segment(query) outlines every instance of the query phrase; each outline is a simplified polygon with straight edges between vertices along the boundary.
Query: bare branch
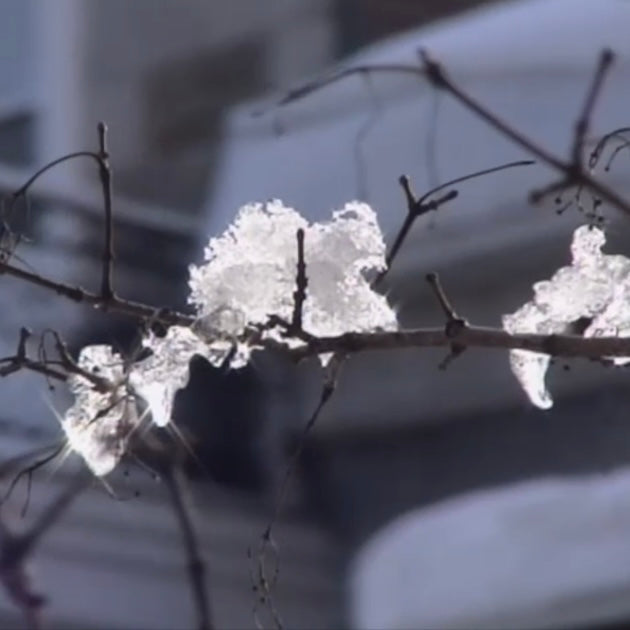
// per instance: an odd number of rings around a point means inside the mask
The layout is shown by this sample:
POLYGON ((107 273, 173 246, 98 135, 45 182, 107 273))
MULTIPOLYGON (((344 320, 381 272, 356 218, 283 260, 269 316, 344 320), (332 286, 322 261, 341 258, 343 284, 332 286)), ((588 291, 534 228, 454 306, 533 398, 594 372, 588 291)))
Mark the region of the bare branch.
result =
POLYGON ((303 229, 299 228, 296 233, 297 243, 297 262, 296 289, 293 294, 294 302, 294 307, 291 324, 291 329, 298 331, 302 330, 302 325, 303 305, 306 298, 306 292, 308 284, 308 280, 306 274, 306 267, 304 251, 304 245, 305 233, 303 229))
POLYGON ((192 511, 184 477, 178 466, 174 464, 167 467, 164 473, 164 478, 170 493, 171 501, 183 538, 186 552, 189 577, 197 612, 199 630, 211 630, 213 627, 210 602, 208 595, 208 581, 206 569, 193 523, 192 511))
POLYGON ((301 347, 290 349, 272 340, 265 340, 264 345, 270 348, 281 348, 296 360, 300 360, 310 356, 333 352, 352 354, 368 351, 426 347, 447 347, 456 341, 470 348, 520 349, 543 353, 558 357, 591 359, 596 360, 602 357, 630 357, 630 337, 584 337, 573 335, 549 335, 530 333, 511 334, 502 329, 467 325, 449 336, 443 328, 428 328, 381 332, 373 332, 363 333, 353 332, 335 336, 312 338, 301 347))
MULTIPOLYGON (((427 274, 426 279, 433 291, 440 306, 446 318, 445 331, 446 336, 450 338, 456 338, 462 329, 468 326, 468 322, 457 314, 446 294, 441 284, 437 273, 434 272, 427 274)), ((463 353, 466 349, 466 345, 454 340, 450 346, 450 352, 440 364, 440 369, 444 370, 450 365, 452 361, 463 353)))
POLYGON ((99 175, 101 182, 103 196, 105 219, 103 262, 101 288, 101 294, 106 304, 108 300, 114 297, 114 293, 112 284, 113 264, 114 260, 113 237, 112 192, 112 173, 109 161, 109 155, 107 147, 107 127, 104 122, 99 122, 98 127, 99 149, 99 175))
POLYGON ((582 169, 582 154, 584 142, 587 135, 593 110, 597 99, 601 92, 606 75, 614 59, 614 55, 611 50, 605 49, 601 54, 590 86, 586 96, 582 111, 575 125, 575 129, 573 146, 571 152, 571 157, 573 165, 578 168, 582 169))
POLYGON ((344 69, 322 77, 318 77, 293 89, 289 90, 284 96, 271 106, 253 113, 257 116, 262 115, 272 108, 285 106, 300 100, 328 86, 355 75, 369 75, 385 73, 386 74, 403 74, 418 77, 423 77, 424 73, 422 69, 416 66, 407 64, 377 64, 371 65, 357 66, 344 69))
MULTIPOLYGON (((630 202, 622 197, 613 190, 588 173, 583 169, 576 169, 572 161, 566 161, 559 158, 516 130, 484 106, 453 82, 439 63, 430 58, 426 51, 419 51, 428 78, 435 87, 446 91, 473 113, 493 127, 503 135, 558 172, 574 185, 582 185, 594 194, 630 216, 630 202)), ((539 193, 534 193, 534 198, 539 198, 539 193)))
POLYGON ((195 317, 167 309, 157 309, 153 306, 120 298, 115 295, 109 298, 105 298, 100 294, 93 293, 78 287, 51 280, 43 276, 20 268, 5 262, 0 261, 0 274, 6 274, 26 282, 54 292, 73 301, 85 303, 102 310, 125 315, 140 320, 152 319, 166 325, 174 325, 191 326, 195 321, 195 317))
POLYGON ((37 628, 41 625, 39 616, 41 608, 45 602, 44 597, 33 591, 26 567, 26 563, 45 533, 52 527, 74 499, 87 485, 92 478, 84 472, 75 477, 69 485, 40 515, 30 528, 24 533, 12 533, 1 520, 0 523, 0 579, 9 596, 22 611, 25 617, 28 627, 37 628))
POLYGON ((399 181, 406 199, 407 209, 407 214, 398 232, 390 249, 386 255, 386 268, 375 277, 372 286, 377 286, 389 272, 396 257, 416 219, 423 215, 436 210, 446 203, 456 198, 460 192, 456 190, 451 190, 436 199, 430 200, 430 197, 443 190, 456 184, 515 167, 526 166, 534 164, 533 160, 519 160, 465 175, 444 183, 428 191, 418 199, 412 191, 409 179, 406 175, 401 175, 399 181))
POLYGON ((274 604, 272 591, 277 581, 279 570, 279 558, 276 545, 273 539, 273 529, 280 516, 281 511, 284 505, 289 484, 305 446, 308 436, 314 427, 323 410, 335 391, 340 370, 346 356, 338 353, 331 357, 325 367, 324 376, 320 398, 312 414, 304 426, 300 435, 297 440, 297 444, 286 467, 284 476, 277 496, 275 500, 274 511, 270 520, 261 537, 259 549, 257 555, 257 578, 254 584, 254 588, 261 593, 259 597, 259 602, 267 605, 278 630, 282 630, 283 626, 281 618, 274 604), (274 566, 272 576, 268 573, 269 550, 273 551, 274 566))

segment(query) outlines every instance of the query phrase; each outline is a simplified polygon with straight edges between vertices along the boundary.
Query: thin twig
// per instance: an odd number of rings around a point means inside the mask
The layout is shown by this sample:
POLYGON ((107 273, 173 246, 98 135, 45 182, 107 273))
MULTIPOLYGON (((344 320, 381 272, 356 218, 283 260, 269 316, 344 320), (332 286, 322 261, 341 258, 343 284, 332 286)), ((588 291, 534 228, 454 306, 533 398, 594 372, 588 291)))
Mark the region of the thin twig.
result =
POLYGON ((267 112, 270 108, 282 107, 302 99, 328 86, 352 76, 359 75, 368 75, 384 73, 387 74, 398 74, 411 75, 417 77, 422 77, 424 73, 421 68, 407 64, 378 64, 374 65, 366 65, 347 68, 322 77, 317 78, 288 91, 282 98, 269 107, 254 112, 255 117, 261 115, 267 112))
POLYGON ((273 529, 279 518, 286 499, 289 483, 294 473, 309 436, 322 412, 336 389, 338 376, 346 356, 338 353, 331 357, 325 367, 324 377, 320 398, 312 414, 304 426, 298 439, 297 444, 286 467, 284 476, 276 499, 272 516, 261 536, 257 559, 257 584, 253 585, 261 592, 260 601, 267 604, 277 629, 282 630, 283 626, 281 618, 274 604, 272 590, 277 580, 279 572, 279 557, 273 537, 273 529), (275 563, 272 576, 270 577, 267 569, 268 553, 269 549, 273 550, 275 563))
POLYGON ((208 581, 205 563, 201 553, 198 538, 194 527, 189 495, 184 478, 180 469, 176 464, 168 466, 163 476, 169 490, 171 501, 182 535, 186 551, 188 572, 197 614, 199 630, 211 630, 213 626, 210 601, 208 595, 208 581))
POLYGON ((26 567, 27 561, 44 535, 52 527, 74 499, 87 485, 91 480, 91 476, 84 471, 73 479, 67 488, 62 491, 52 503, 48 505, 29 529, 25 532, 16 534, 10 531, 3 522, 0 522, 0 579, 8 595, 22 611, 25 617, 28 627, 35 628, 40 627, 40 611, 45 601, 44 597, 33 591, 26 567))
POLYGON ((24 184, 11 195, 8 209, 12 209, 17 199, 24 197, 33 184, 45 173, 55 167, 65 162, 80 158, 90 158, 96 161, 100 165, 101 159, 100 155, 91 151, 78 151, 60 157, 46 164, 32 175, 24 184))
POLYGON ((303 317, 303 307, 306 296, 308 281, 306 273, 306 267, 304 249, 304 245, 305 233, 303 229, 299 228, 296 233, 297 245, 297 259, 296 288, 293 294, 294 302, 294 306, 291 323, 291 330, 300 331, 303 327, 302 323, 303 317))
POLYGON ((581 113, 575 125, 575 129, 573 146, 571 152, 571 158, 572 162, 575 167, 582 168, 582 154, 585 139, 588 133, 590 122, 596 101, 601 92, 605 78, 614 60, 614 56, 611 50, 607 49, 601 53, 593 78, 592 82, 588 90, 581 113))
POLYGON ((97 127, 99 143, 99 175, 101 182, 103 196, 105 219, 103 262, 101 289, 101 294, 106 304, 114 295, 112 282, 114 255, 113 236, 112 191, 112 173, 109 161, 109 155, 107 147, 107 127, 104 122, 99 122, 97 127))
POLYGON ((0 358, 0 377, 4 377, 14 373, 22 369, 27 369, 42 374, 48 378, 65 381, 68 375, 50 367, 50 362, 46 361, 35 361, 27 357, 26 344, 32 333, 27 328, 21 327, 16 355, 0 358))
POLYGON ((46 452, 53 448, 52 452, 48 452, 40 457, 34 462, 23 468, 14 476, 6 491, 0 501, 0 507, 8 500, 16 486, 22 477, 26 476, 28 481, 27 486, 27 493, 24 505, 20 515, 25 516, 28 506, 30 498, 30 484, 33 473, 48 464, 61 454, 66 447, 65 440, 55 445, 46 447, 46 452))
POLYGON ((628 139, 622 134, 630 132, 630 127, 624 127, 613 130, 600 138, 591 152, 588 165, 591 170, 596 166, 599 159, 607 144, 613 139, 621 139, 624 143, 628 139))

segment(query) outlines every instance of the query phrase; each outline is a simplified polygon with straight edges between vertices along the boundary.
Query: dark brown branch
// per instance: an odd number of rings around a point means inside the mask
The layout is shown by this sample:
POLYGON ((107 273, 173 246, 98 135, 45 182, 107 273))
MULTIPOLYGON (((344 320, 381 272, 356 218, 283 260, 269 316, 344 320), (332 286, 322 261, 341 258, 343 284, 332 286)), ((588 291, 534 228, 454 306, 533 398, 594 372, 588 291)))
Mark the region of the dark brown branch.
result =
POLYGON ((182 535, 186 551, 189 577, 197 613, 199 630, 211 630, 213 627, 210 601, 209 601, 206 569, 193 523, 192 511, 185 481, 180 469, 175 465, 170 465, 163 475, 168 487, 173 507, 182 535))
POLYGON ((103 262, 101 286, 101 294, 106 304, 114 295, 112 282, 114 255, 113 236, 112 193, 112 173, 109 161, 109 155, 107 147, 107 127, 104 122, 98 122, 99 153, 99 174, 103 195, 105 220, 103 262))
POLYGON ((416 219, 429 212, 438 210, 441 206, 456 198, 459 194, 457 190, 451 190, 436 199, 429 200, 434 195, 443 190, 456 184, 465 182, 483 176, 516 167, 532 165, 535 161, 529 160, 519 160, 465 175, 446 182, 428 191, 421 198, 416 198, 411 188, 409 178, 405 175, 400 176, 399 181, 406 199, 407 209, 407 214, 397 234, 391 247, 386 255, 386 268, 375 277, 372 286, 377 286, 389 272, 396 257, 416 219))
MULTIPOLYGON (((467 321, 458 315, 447 296, 442 286, 437 273, 433 272, 426 275, 426 279, 434 293, 440 307, 444 314, 446 319, 445 328, 445 335, 449 338, 454 339, 460 335, 461 330, 468 326, 467 321)), ((458 341, 453 341, 450 346, 450 352, 440 364, 440 369, 445 370, 454 359, 461 355, 466 349, 466 345, 458 341)))
POLYGON ((27 357, 26 350, 26 345, 31 333, 26 327, 21 327, 16 355, 0 358, 0 364, 6 364, 0 366, 0 377, 4 377, 14 373, 22 369, 27 369, 42 374, 46 377, 65 381, 68 375, 50 367, 49 363, 45 361, 35 361, 27 357))
POLYGON ((22 326, 16 355, 0 358, 0 377, 5 377, 22 369, 26 369, 41 374, 47 378, 66 382, 70 374, 77 374, 90 381, 96 390, 103 392, 111 391, 115 385, 102 377, 80 367, 72 357, 69 352, 66 345, 57 332, 49 329, 42 334, 40 342, 40 357, 37 361, 27 356, 26 344, 32 333, 22 326), (53 360, 49 359, 45 347, 45 340, 48 332, 54 337, 58 358, 53 360), (65 372, 59 371, 58 367, 64 368, 65 372))
POLYGON ((573 201, 579 205, 584 185, 581 181, 580 175, 585 172, 583 160, 583 148, 590 124, 590 120, 593 112, 596 100, 601 92, 605 76, 612 63, 614 57, 611 51, 605 50, 601 55, 590 86, 587 92, 581 114, 575 124, 573 143, 570 154, 568 163, 570 167, 562 178, 541 189, 532 191, 529 199, 536 204, 548 195, 559 192, 577 186, 573 201))
POLYGON ((336 336, 313 338, 301 347, 290 349, 271 340, 265 341, 264 346, 271 348, 280 347, 296 360, 325 353, 338 352, 353 354, 366 351, 427 347, 448 347, 454 340, 468 347, 484 348, 519 349, 549 354, 558 357, 591 359, 596 360, 605 357, 630 357, 630 337, 584 337, 572 335, 549 335, 530 333, 510 333, 498 328, 475 326, 469 324, 451 332, 451 336, 447 335, 444 327, 403 330, 389 332, 347 333, 336 336))
POLYGON ((582 168, 582 155, 585 138, 587 136, 591 118, 595 105, 597 99, 601 92, 606 75, 614 60, 614 56, 611 50, 605 49, 601 54, 594 74, 593 79, 586 96, 582 111, 575 125, 574 140, 571 155, 572 164, 577 168, 582 168))
MULTIPOLYGON (((453 82, 439 63, 430 58, 426 51, 420 51, 421 56, 427 76, 434 86, 446 91, 474 114, 485 121, 503 135, 558 172, 575 185, 582 185, 598 197, 614 206, 630 216, 630 202, 619 195, 613 190, 582 169, 576 169, 571 161, 562 160, 513 128, 484 106, 453 82)), ((534 193, 534 197, 538 197, 538 193, 534 193)))
POLYGON ((190 326, 196 321, 193 316, 166 309, 160 309, 141 303, 119 298, 115 295, 107 299, 100 294, 96 294, 77 287, 54 281, 40 275, 0 261, 0 274, 6 274, 40 287, 54 292, 73 301, 86 303, 98 309, 121 314, 140 320, 152 319, 167 326, 174 325, 190 326))
POLYGON ((294 302, 294 306, 291 324, 291 329, 295 331, 302 331, 303 307, 306 297, 306 292, 308 284, 308 280, 306 274, 306 267, 304 251, 304 241, 305 235, 304 231, 301 227, 296 233, 297 243, 297 262, 296 285, 296 289, 293 294, 294 302))

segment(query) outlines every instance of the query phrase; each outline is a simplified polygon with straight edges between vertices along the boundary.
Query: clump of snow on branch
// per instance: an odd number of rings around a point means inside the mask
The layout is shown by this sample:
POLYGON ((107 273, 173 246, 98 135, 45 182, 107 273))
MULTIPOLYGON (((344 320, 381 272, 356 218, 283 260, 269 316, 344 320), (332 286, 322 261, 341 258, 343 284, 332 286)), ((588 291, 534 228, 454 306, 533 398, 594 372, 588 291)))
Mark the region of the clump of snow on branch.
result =
POLYGON ((208 345, 189 328, 181 326, 173 326, 168 329, 166 336, 159 337, 150 332, 143 340, 143 347, 148 348, 152 353, 149 357, 132 365, 128 377, 130 388, 145 401, 151 414, 151 419, 157 426, 164 427, 171 421, 175 393, 187 385, 189 378, 189 363, 194 355, 208 356, 208 345))
MULTIPOLYGON (((581 226, 574 233, 571 247, 572 265, 560 268, 549 280, 534 284, 534 298, 512 314, 503 316, 503 327, 510 333, 562 334, 570 330, 571 324, 582 318, 593 319, 583 335, 587 337, 610 336, 630 336, 630 260, 622 256, 603 254, 601 250, 605 243, 605 233, 597 227, 581 226)), ((510 363, 513 372, 533 404, 544 409, 550 408, 554 403, 545 383, 545 377, 550 361, 550 355, 523 350, 511 350, 510 363)), ((630 358, 613 358, 614 363, 618 365, 628 362, 630 358)))
MULTIPOLYGON (((356 201, 333 213, 331 221, 311 225, 294 210, 276 201, 267 204, 252 204, 241 209, 233 225, 221 237, 212 239, 205 251, 206 264, 190 268, 190 302, 196 306, 198 319, 193 327, 171 326, 163 338, 148 332, 141 343, 151 354, 140 361, 127 363, 107 345, 88 346, 81 351, 78 363, 82 370, 97 374, 111 386, 102 392, 83 374, 70 375, 69 386, 76 399, 61 420, 70 448, 82 456, 92 471, 100 477, 112 471, 125 453, 131 434, 146 417, 161 428, 170 423, 176 392, 188 384, 190 359, 199 354, 217 366, 229 358, 231 367, 241 367, 247 363, 254 348, 246 333, 252 326, 268 324, 270 314, 289 322, 293 316, 297 266, 297 230, 305 231, 305 258, 308 283, 302 316, 305 331, 316 336, 334 335, 346 332, 397 328, 396 316, 384 297, 372 291, 367 275, 385 268, 385 245, 373 209, 356 201)), ((261 327, 260 335, 294 346, 303 342, 297 339, 286 338, 280 325, 261 327)))
POLYGON ((79 367, 108 381, 111 385, 111 390, 104 392, 98 391, 89 379, 79 374, 70 375, 68 382, 70 389, 75 398, 74 403, 66 412, 61 423, 71 449, 82 457, 95 475, 101 476, 111 472, 121 459, 127 447, 128 440, 138 421, 135 409, 126 389, 124 375, 124 364, 122 358, 106 345, 92 345, 82 349, 78 362, 79 367))
MULTIPOLYGON (((385 244, 373 210, 367 204, 352 202, 332 214, 332 221, 310 224, 294 210, 276 200, 265 204, 253 204, 242 207, 232 226, 220 237, 211 239, 204 253, 206 264, 190 268, 190 302, 197 307, 201 328, 227 338, 241 335, 247 326, 266 324, 272 314, 289 322, 294 306, 293 295, 296 281, 297 247, 296 232, 301 228, 305 233, 304 245, 308 287, 303 308, 303 324, 305 331, 318 336, 337 335, 348 331, 389 330, 397 328, 396 315, 384 297, 371 290, 366 274, 377 272, 385 268, 385 244)), ((280 327, 264 330, 263 336, 282 340, 280 327)), ((242 348, 241 360, 247 360, 247 348, 242 348)), ((294 345, 300 344, 300 340, 283 340, 294 345)))
POLYGON ((62 420, 62 425, 70 448, 81 456, 96 476, 103 476, 112 471, 125 453, 130 436, 144 418, 148 417, 157 426, 164 427, 170 422, 176 391, 186 386, 189 376, 189 362, 195 354, 208 355, 207 344, 186 327, 172 326, 165 337, 158 337, 150 333, 143 339, 143 346, 151 351, 151 356, 125 367, 123 359, 108 346, 98 345, 84 347, 80 354, 78 364, 81 369, 95 374, 110 384, 109 390, 101 393, 85 375, 74 374, 69 377, 69 386, 75 397, 74 403, 66 412, 62 420))

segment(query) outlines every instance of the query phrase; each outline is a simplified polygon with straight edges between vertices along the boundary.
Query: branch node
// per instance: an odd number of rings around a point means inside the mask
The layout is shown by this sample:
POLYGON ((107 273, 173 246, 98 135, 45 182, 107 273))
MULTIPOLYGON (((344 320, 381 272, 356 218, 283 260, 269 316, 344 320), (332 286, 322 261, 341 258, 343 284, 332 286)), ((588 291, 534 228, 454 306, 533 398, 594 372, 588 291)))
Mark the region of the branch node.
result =
POLYGON ((443 88, 447 87, 446 76, 443 69, 439 63, 432 59, 426 49, 420 48, 418 52, 419 57, 424 67, 424 70, 427 78, 432 85, 437 88, 443 88))
POLYGON ((441 285, 437 272, 431 272, 426 275, 426 280, 432 289, 439 304, 447 320, 445 334, 450 338, 457 336, 467 326, 467 322, 457 314, 450 301, 446 295, 441 285))
POLYGON ((415 215, 418 202, 416 198, 411 189, 410 181, 407 175, 402 174, 399 178, 399 183, 404 193, 407 205, 407 209, 408 215, 415 215))
POLYGON ((446 321, 444 329, 444 333, 447 339, 453 340, 450 345, 450 352, 438 366, 440 370, 444 370, 458 357, 466 350, 466 345, 455 340, 468 328, 468 322, 457 314, 455 310, 451 304, 442 287, 437 273, 432 272, 427 274, 426 279, 433 291, 446 317, 446 321))

